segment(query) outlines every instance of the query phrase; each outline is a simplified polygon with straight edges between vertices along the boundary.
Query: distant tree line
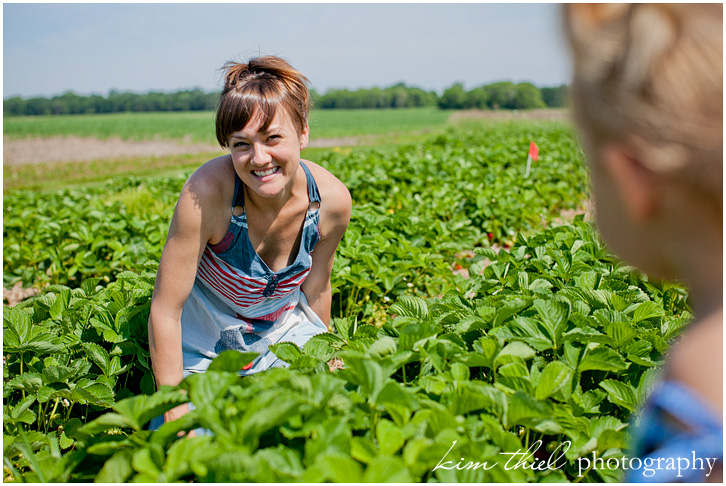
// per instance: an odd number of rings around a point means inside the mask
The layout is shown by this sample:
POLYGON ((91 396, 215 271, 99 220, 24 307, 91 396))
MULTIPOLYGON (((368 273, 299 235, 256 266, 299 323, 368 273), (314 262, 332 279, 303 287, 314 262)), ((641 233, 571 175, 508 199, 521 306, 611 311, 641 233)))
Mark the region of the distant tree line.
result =
POLYGON ((100 95, 82 96, 69 92, 50 98, 37 97, 28 99, 15 97, 4 100, 4 115, 47 115, 134 112, 189 111, 209 110, 213 108, 218 97, 218 92, 206 93, 199 89, 171 93, 151 92, 146 94, 124 93, 112 90, 106 98, 100 95))
MULTIPOLYGON (((538 88, 529 83, 498 82, 466 91, 461 83, 457 83, 445 90, 440 97, 435 91, 427 91, 400 83, 386 88, 374 88, 354 90, 336 89, 320 94, 312 89, 313 106, 323 109, 438 107, 442 109, 528 109, 548 107, 563 107, 567 105, 568 89, 566 85, 538 88)), ((199 89, 171 93, 151 92, 146 94, 124 93, 113 90, 106 97, 99 95, 82 96, 71 92, 50 98, 38 97, 26 99, 15 97, 4 100, 4 115, 52 115, 132 112, 198 111, 214 109, 219 92, 205 92, 199 89)))
POLYGON ((530 83, 521 83, 517 84, 507 81, 486 85, 466 91, 461 83, 457 83, 446 89, 438 100, 438 106, 443 109, 529 109, 551 107, 563 107, 567 105, 568 90, 566 85, 551 87, 538 88, 530 83))

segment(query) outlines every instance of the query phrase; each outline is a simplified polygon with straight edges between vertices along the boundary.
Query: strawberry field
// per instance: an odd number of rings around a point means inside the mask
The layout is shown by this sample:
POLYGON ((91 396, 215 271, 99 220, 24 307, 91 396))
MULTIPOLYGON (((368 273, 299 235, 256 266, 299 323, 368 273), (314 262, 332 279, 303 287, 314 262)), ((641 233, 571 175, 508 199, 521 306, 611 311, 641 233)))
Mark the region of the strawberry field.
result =
POLYGON ((150 178, 118 177, 98 185, 47 192, 7 191, 4 200, 4 286, 39 287, 40 294, 3 311, 4 479, 21 481, 382 482, 597 482, 622 480, 618 470, 578 469, 578 457, 623 457, 629 445, 630 418, 654 381, 668 346, 691 318, 685 288, 673 283, 651 282, 611 255, 584 216, 569 217, 589 199, 584 160, 572 131, 564 124, 544 122, 464 126, 384 150, 330 149, 314 157, 348 186, 354 202, 351 223, 338 251, 333 271, 333 331, 312 338, 303 348, 281 342, 271 349, 291 366, 243 378, 234 373, 251 360, 248 354, 223 352, 207 373, 189 377, 178 387, 156 391, 150 365, 146 329, 155 273, 176 199, 189 172, 150 178), (152 418, 187 400, 197 409, 154 432, 145 429, 152 418), (525 179, 525 162, 530 139, 538 143, 540 156, 525 179), (214 434, 183 440, 177 433, 202 426, 214 434))

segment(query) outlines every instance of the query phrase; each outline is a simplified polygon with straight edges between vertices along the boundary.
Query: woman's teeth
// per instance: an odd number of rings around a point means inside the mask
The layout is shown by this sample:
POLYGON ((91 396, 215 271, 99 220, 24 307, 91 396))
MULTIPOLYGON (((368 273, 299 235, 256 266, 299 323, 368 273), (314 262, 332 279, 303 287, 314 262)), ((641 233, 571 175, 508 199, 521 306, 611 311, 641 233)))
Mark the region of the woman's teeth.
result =
POLYGON ((272 174, 278 170, 278 167, 274 167, 270 169, 265 171, 252 171, 256 176, 261 177, 267 176, 272 174))

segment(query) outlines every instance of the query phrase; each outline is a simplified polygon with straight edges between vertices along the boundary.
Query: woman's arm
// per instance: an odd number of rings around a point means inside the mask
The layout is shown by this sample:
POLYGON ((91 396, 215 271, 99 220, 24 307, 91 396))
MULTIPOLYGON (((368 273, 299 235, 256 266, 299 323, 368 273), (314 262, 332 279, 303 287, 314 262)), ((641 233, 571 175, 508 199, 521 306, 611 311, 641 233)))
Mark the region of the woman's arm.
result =
POLYGON ((303 291, 310 306, 325 324, 329 326, 331 308, 332 294, 330 278, 332 270, 335 252, 347 228, 350 219, 352 206, 351 197, 346 187, 326 170, 324 177, 319 177, 316 170, 316 178, 321 188, 321 198, 320 221, 321 239, 316 245, 312 255, 312 266, 309 274, 302 286, 303 291))
MULTIPOLYGON (((220 191, 214 180, 204 176, 205 171, 200 171, 192 176, 183 188, 172 219, 166 243, 162 254, 156 279, 149 320, 149 344, 153 370, 157 386, 168 385, 177 385, 183 380, 181 337, 181 312, 193 286, 198 265, 215 223, 213 215, 219 213, 214 207, 220 191)), ((188 411, 187 406, 183 405, 165 414, 165 421, 174 420, 188 411)))

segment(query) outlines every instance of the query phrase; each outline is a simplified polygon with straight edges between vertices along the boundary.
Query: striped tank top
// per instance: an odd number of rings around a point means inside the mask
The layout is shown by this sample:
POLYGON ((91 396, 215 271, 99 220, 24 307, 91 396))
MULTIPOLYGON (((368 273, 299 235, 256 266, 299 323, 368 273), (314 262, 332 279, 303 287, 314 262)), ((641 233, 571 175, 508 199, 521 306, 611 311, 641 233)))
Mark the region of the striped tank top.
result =
MULTIPOLYGON (((294 342, 300 346, 313 335, 327 331, 327 327, 309 307, 301 287, 309 273, 312 263, 312 251, 320 238, 319 221, 320 198, 316 182, 305 164, 300 162, 306 177, 310 204, 306 213, 298 253, 293 263, 274 273, 255 251, 249 238, 246 211, 239 216, 233 214, 226 236, 216 245, 208 244, 203 252, 192 291, 182 311, 182 346, 184 371, 203 372, 215 356, 228 349, 261 353, 251 367, 241 374, 248 374, 282 364, 267 349, 269 345, 283 341, 294 342)), ((244 186, 236 172, 233 206, 244 206, 244 186)))

